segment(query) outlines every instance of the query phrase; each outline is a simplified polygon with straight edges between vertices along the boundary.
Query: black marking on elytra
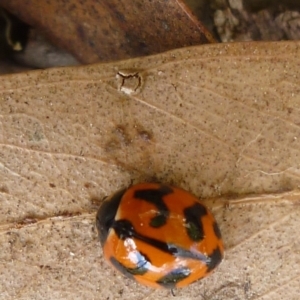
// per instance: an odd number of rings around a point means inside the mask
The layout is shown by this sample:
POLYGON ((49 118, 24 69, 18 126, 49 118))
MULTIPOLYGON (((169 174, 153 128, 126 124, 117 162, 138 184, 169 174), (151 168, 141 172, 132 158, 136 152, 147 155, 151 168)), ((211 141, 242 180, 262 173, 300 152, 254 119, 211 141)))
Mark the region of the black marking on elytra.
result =
POLYGON ((186 221, 186 228, 188 236, 194 241, 200 241, 204 239, 204 232, 201 219, 204 216, 208 214, 207 210, 205 206, 199 203, 195 203, 195 204, 191 206, 184 209, 184 214, 186 221))
POLYGON ((208 267, 207 272, 209 272, 211 271, 219 265, 223 258, 222 252, 221 251, 219 247, 217 247, 209 257, 209 264, 208 262, 207 266, 208 267))
POLYGON ((136 268, 129 268, 127 269, 129 273, 130 273, 133 275, 141 275, 145 274, 148 270, 148 268, 147 264, 151 263, 149 257, 145 254, 141 252, 137 251, 135 253, 137 259, 136 268))
POLYGON ((130 221, 121 219, 123 220, 118 220, 113 222, 112 227, 113 228, 120 239, 124 240, 127 238, 134 238, 142 241, 154 247, 159 249, 164 252, 172 254, 172 250, 169 250, 168 244, 157 239, 152 238, 142 235, 137 232, 136 231, 130 221))
POLYGON ((115 216, 118 209, 119 204, 125 191, 125 189, 123 189, 114 194, 111 198, 109 198, 103 202, 98 211, 96 217, 96 225, 98 232, 101 245, 104 246, 105 242, 107 238, 108 232, 112 225, 114 221, 115 216))
POLYGON ((218 239, 221 239, 222 238, 220 230, 217 223, 215 221, 213 225, 214 232, 218 239))
POLYGON ((191 270, 189 268, 183 267, 182 268, 178 268, 173 270, 169 273, 158 280, 156 282, 165 288, 171 289, 175 288, 176 284, 180 281, 186 278, 191 274, 191 270))
POLYGON ((136 268, 130 268, 126 267, 121 263, 114 257, 110 257, 110 261, 113 266, 120 272, 126 276, 127 276, 134 279, 134 275, 143 275, 148 271, 147 264, 148 263, 147 258, 140 254, 139 261, 136 268))
POLYGON ((178 246, 174 244, 169 244, 164 242, 157 239, 148 237, 136 232, 131 222, 127 220, 118 220, 113 222, 112 227, 117 235, 121 240, 125 240, 127 238, 134 238, 144 242, 158 249, 175 257, 190 258, 194 259, 199 260, 207 264, 207 257, 200 252, 192 251, 187 250, 178 246))
POLYGON ((115 220, 112 224, 111 226, 115 231, 115 232, 117 235, 121 240, 125 240, 127 238, 136 237, 137 234, 132 224, 129 220, 123 219, 119 220, 115 220))
POLYGON ((134 196, 136 199, 146 201, 155 205, 158 211, 156 216, 151 220, 149 225, 152 227, 158 228, 162 226, 167 223, 167 219, 169 216, 170 212, 168 208, 164 202, 164 196, 173 193, 173 189, 171 187, 163 185, 160 185, 159 188, 145 189, 143 189, 135 191, 134 196))
POLYGON ((182 258, 187 258, 199 260, 206 264, 208 263, 209 259, 207 256, 202 253, 198 251, 193 251, 183 248, 177 246, 173 244, 168 244, 169 251, 173 254, 171 255, 182 258))

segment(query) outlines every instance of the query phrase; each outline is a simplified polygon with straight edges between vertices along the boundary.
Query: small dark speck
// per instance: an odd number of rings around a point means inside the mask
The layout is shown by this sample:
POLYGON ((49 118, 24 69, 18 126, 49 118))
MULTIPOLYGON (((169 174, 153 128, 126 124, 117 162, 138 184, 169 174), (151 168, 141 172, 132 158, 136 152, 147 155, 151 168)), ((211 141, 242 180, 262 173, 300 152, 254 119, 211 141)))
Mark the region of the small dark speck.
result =
POLYGON ((84 184, 84 187, 88 189, 89 188, 91 187, 91 184, 87 182, 84 184))
POLYGON ((51 183, 49 183, 49 185, 51 188, 55 188, 57 186, 55 184, 51 183))
POLYGON ((9 191, 8 188, 6 187, 8 186, 0 186, 0 192, 3 193, 7 193, 8 195, 9 191))
POLYGON ((151 134, 149 132, 142 130, 144 131, 139 131, 138 134, 141 139, 145 141, 149 142, 152 138, 151 134))
POLYGON ((80 215, 80 212, 75 212, 62 211, 58 213, 60 214, 59 215, 63 217, 72 217, 80 215))
POLYGON ((115 15, 118 20, 122 22, 126 22, 126 18, 125 17, 122 13, 115 11, 115 15))
POLYGON ((89 40, 88 43, 93 49, 95 46, 95 42, 91 40, 89 40))
POLYGON ((41 265, 39 266, 42 270, 43 269, 51 270, 51 266, 47 265, 41 265))

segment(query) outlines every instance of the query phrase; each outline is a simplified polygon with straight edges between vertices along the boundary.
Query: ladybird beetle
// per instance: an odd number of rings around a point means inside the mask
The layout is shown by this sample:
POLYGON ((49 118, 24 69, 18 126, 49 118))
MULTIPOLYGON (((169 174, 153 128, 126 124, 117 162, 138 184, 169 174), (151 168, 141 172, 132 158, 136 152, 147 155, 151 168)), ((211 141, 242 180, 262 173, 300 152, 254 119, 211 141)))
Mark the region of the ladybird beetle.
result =
POLYGON ((151 287, 158 288, 162 287, 172 289, 178 287, 183 287, 209 274, 222 261, 224 254, 224 248, 219 228, 213 216, 208 210, 197 198, 186 191, 176 187, 154 183, 141 183, 119 191, 114 194, 103 202, 96 216, 96 223, 104 255, 113 267, 125 275, 134 279, 140 283, 151 287))

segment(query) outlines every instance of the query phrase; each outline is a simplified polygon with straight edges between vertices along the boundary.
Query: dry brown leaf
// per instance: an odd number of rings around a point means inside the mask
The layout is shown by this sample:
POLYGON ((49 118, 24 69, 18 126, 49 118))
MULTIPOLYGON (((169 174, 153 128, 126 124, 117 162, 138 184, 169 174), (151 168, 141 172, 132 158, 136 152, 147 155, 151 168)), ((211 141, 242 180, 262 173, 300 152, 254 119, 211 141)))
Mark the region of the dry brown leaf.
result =
POLYGON ((68 50, 83 63, 92 63, 102 61, 110 61, 158 53, 175 48, 212 42, 213 38, 201 23, 195 18, 182 0, 154 0, 150 1, 130 0, 109 0, 101 1, 87 0, 83 1, 77 0, 63 1, 59 0, 45 1, 33 0, 29 1, 17 0, 2 0, 1 5, 27 23, 44 32, 54 44, 68 50))
POLYGON ((300 240, 298 230, 300 224, 299 159, 300 128, 299 123, 300 90, 299 86, 300 42, 250 43, 206 46, 182 49, 155 56, 114 63, 75 68, 52 69, 0 77, 0 107, 1 113, 0 146, 0 246, 0 299, 170 299, 169 291, 156 291, 142 287, 112 271, 103 260, 94 225, 95 201, 132 182, 155 179, 180 186, 203 198, 218 197, 212 200, 205 200, 212 209, 221 228, 226 248, 226 258, 214 274, 184 289, 176 291, 177 299, 245 299, 274 300, 299 298, 300 267, 300 240), (230 198, 221 195, 236 194, 230 198), (251 193, 255 196, 242 196, 251 193))

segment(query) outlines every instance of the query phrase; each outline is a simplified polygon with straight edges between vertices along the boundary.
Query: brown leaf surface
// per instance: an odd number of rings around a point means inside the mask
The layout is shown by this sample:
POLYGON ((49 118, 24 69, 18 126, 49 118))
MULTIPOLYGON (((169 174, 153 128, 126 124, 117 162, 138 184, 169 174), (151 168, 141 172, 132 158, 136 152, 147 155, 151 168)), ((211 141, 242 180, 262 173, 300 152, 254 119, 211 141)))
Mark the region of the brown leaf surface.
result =
POLYGON ((299 225, 300 219, 299 164, 300 134, 299 119, 300 91, 299 84, 300 42, 252 43, 204 46, 176 50, 155 56, 87 67, 52 69, 0 77, 0 109, 1 113, 0 146, 0 281, 0 299, 169 299, 169 291, 156 291, 142 287, 112 271, 103 260, 94 225, 96 202, 112 192, 133 182, 155 179, 180 186, 203 198, 212 209, 221 228, 226 248, 226 258, 215 273, 203 280, 176 292, 176 299, 257 299, 262 300, 299 299, 300 251, 299 225))
POLYGON ((1 5, 27 23, 43 31, 54 44, 68 50, 83 63, 92 63, 100 61, 110 61, 158 53, 175 48, 212 42, 213 38, 200 22, 194 17, 182 0, 156 0, 150 1, 130 0, 109 0, 101 1, 87 0, 83 1, 77 0, 58 0, 46 1, 32 0, 28 1, 18 0, 2 0, 1 5))

